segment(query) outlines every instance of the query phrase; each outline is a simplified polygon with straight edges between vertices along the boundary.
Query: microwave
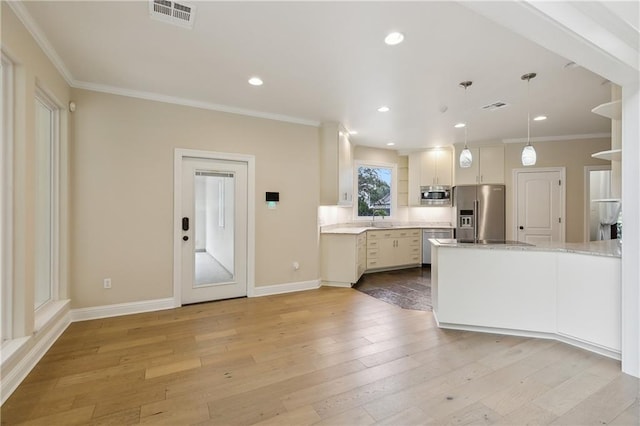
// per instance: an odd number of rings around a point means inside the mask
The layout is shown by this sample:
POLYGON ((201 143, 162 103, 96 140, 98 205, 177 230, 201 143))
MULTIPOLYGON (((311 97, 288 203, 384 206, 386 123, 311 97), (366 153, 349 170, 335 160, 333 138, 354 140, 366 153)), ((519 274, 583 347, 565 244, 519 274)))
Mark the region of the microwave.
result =
POLYGON ((422 186, 420 192, 421 193, 420 200, 420 204, 424 206, 451 206, 451 187, 443 185, 434 185, 430 186, 422 186))

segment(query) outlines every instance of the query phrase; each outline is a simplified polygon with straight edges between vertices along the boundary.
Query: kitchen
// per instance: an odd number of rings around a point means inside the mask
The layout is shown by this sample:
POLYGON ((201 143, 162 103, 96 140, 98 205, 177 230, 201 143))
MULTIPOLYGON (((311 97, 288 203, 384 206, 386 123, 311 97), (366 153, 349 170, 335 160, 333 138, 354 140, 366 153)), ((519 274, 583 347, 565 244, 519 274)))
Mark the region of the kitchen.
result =
MULTIPOLYGON (((163 309, 174 306, 172 164, 175 146, 204 151, 231 152, 256 156, 255 217, 254 276, 249 278, 256 295, 315 288, 319 283, 321 264, 318 227, 355 221, 352 207, 339 206, 343 192, 354 194, 354 172, 335 164, 331 173, 318 157, 319 124, 315 121, 292 120, 291 100, 282 98, 297 91, 277 89, 266 77, 264 87, 233 89, 257 103, 244 114, 204 102, 186 102, 185 97, 197 98, 205 89, 183 91, 179 87, 167 97, 150 96, 131 87, 126 90, 111 90, 124 80, 92 85, 85 67, 104 72, 112 66, 99 66, 100 62, 87 63, 62 47, 82 41, 72 35, 83 31, 53 31, 55 10, 45 3, 23 5, 69 64, 75 78, 68 78, 42 53, 31 33, 8 5, 3 3, 3 44, 12 50, 18 71, 28 69, 27 97, 36 91, 35 75, 62 105, 63 128, 73 129, 73 139, 62 137, 62 156, 72 173, 62 174, 63 198, 75 223, 71 232, 67 215, 62 219, 62 256, 60 300, 72 299, 64 308, 86 319, 100 311, 132 313, 129 307, 163 309), (344 192, 333 185, 346 170, 352 181, 344 192), (272 210, 265 202, 265 193, 279 191, 279 202, 272 210), (259 114, 254 111, 269 109, 256 93, 268 93, 272 112, 259 114), (113 278, 113 288, 102 288, 104 276, 113 278), (66 111, 69 103, 73 101, 75 112, 66 111)), ((443 134, 430 134, 403 121, 410 144, 403 147, 385 127, 385 118, 403 110, 398 99, 387 113, 374 111, 387 100, 367 98, 375 114, 363 121, 372 131, 349 136, 356 144, 346 154, 353 164, 385 167, 396 174, 394 196, 390 201, 391 217, 374 216, 376 222, 426 223, 441 226, 455 222, 451 207, 420 207, 416 201, 424 182, 416 182, 411 163, 431 161, 420 153, 439 149, 450 156, 450 173, 435 176, 456 185, 458 155, 463 145, 463 134, 452 126, 459 120, 469 120, 468 134, 472 150, 498 146, 504 153, 502 180, 506 187, 506 239, 515 239, 513 179, 513 170, 521 167, 520 158, 526 126, 524 102, 527 85, 519 79, 523 72, 538 71, 539 77, 531 86, 532 103, 550 95, 543 66, 559 68, 567 76, 563 86, 570 88, 574 77, 582 84, 597 84, 597 100, 581 115, 584 125, 596 127, 570 133, 576 139, 543 141, 541 126, 533 127, 534 143, 539 158, 536 167, 566 167, 567 185, 579 184, 566 190, 566 241, 580 241, 584 232, 583 174, 585 165, 600 166, 609 162, 591 158, 592 153, 612 149, 609 136, 585 138, 579 135, 609 133, 610 121, 598 118, 590 109, 610 100, 609 87, 585 68, 562 68, 570 61, 541 49, 528 58, 512 46, 524 69, 497 71, 504 60, 490 55, 478 77, 462 66, 470 49, 456 53, 447 46, 448 61, 457 64, 456 76, 434 75, 435 86, 448 88, 446 105, 434 101, 428 105, 431 122, 446 121, 443 134), (468 104, 478 107, 494 101, 490 95, 496 86, 517 98, 510 108, 463 118, 465 93, 457 86, 464 79, 475 79, 468 91, 468 104), (489 134, 487 129, 502 129, 507 133, 504 138, 489 134), (386 144, 395 142, 397 150, 386 144)), ((447 24, 416 22, 414 26, 446 31, 458 20, 460 26, 490 25, 456 3, 447 12, 447 24)), ((625 147, 624 186, 625 210, 633 216, 637 194, 625 192, 634 190, 634 147, 625 147)), ((16 241, 26 241, 27 247, 18 246, 17 261, 32 259, 29 248, 33 238, 28 232, 31 216, 16 213, 16 241)), ((394 49, 382 44, 375 55, 386 55, 386 65, 397 64, 400 79, 407 77, 400 72, 411 37, 394 49), (403 60, 387 60, 398 53, 403 60)), ((34 170, 27 153, 17 150, 16 191, 31 195, 30 181, 17 171, 34 170)), ((340 135, 338 115, 323 115, 303 104, 297 111, 302 116, 323 117, 322 123, 330 124, 336 144, 340 135)), ((16 273, 17 287, 31 289, 25 294, 16 294, 26 307, 34 286, 29 274, 16 273)), ((625 255, 633 257, 637 231, 634 224, 625 224, 625 255)), ((14 200, 16 212, 28 212, 34 197, 14 200)), ((115 79, 132 80, 146 65, 140 63, 115 79)), ((559 110, 548 119, 545 137, 566 134, 552 127, 559 110)), ((286 66, 282 77, 295 83, 303 72, 286 66)), ((623 263, 622 283, 634 281, 631 262, 623 263)), ((438 87, 411 90, 419 99, 430 99, 425 93, 438 93, 438 87)), ((265 14, 252 11, 228 22, 241 23, 265 14)), ((193 60, 188 57, 171 65, 175 76, 193 60)), ((335 81, 326 81, 325 94, 344 91, 335 81)), ((630 320, 636 311, 623 305, 624 324, 638 324, 630 320)), ((160 76, 147 68, 141 88, 160 76)), ((36 323, 34 312, 25 312, 24 330, 36 323)), ((353 55, 345 55, 345 69, 362 70, 362 66, 350 61, 353 55)), ((500 39, 504 30, 491 24, 486 33, 500 39)), ((219 103, 231 103, 229 93, 218 92, 219 103)), ((348 7, 342 14, 347 22, 357 22, 348 7)), ((356 95, 365 99, 371 92, 358 87, 356 95)), ((176 29, 177 42, 191 36, 176 29)), ((344 123, 346 132, 357 130, 355 123, 344 123)), ((286 28, 297 23, 293 20, 273 26, 286 28)), ((16 129, 18 139, 30 134, 24 129, 16 129)), ((324 103, 322 94, 315 92, 316 103, 324 103)), ((632 349, 622 350, 623 366, 625 354, 633 355, 632 349)), ((400 238, 390 238, 389 246, 397 245, 400 238)), ((628 359, 629 371, 634 371, 634 359, 628 359)), ((244 75, 247 70, 235 70, 229 74, 244 75)), ((376 70, 376 59, 365 68, 376 70)), ((363 81, 358 72, 350 81, 363 81)), ((634 113, 633 104, 622 113, 634 113)), ((422 61, 415 69, 428 69, 422 61)), ((18 119, 26 110, 16 109, 18 119)), ((638 334, 626 328, 626 336, 638 334)), ((617 81, 601 69, 600 74, 617 81)), ((442 50, 432 45, 434 55, 442 50)), ((426 177, 433 168, 424 167, 426 177)), ((589 69, 589 57, 582 64, 589 69)), ((88 6, 80 3, 77 11, 88 6)))

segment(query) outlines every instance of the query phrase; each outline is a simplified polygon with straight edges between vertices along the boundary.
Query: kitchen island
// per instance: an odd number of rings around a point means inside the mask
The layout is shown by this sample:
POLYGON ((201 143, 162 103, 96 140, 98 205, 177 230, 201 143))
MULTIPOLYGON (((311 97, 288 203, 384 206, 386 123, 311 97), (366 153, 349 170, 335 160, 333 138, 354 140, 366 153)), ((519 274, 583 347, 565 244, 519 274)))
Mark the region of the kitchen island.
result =
POLYGON ((585 243, 560 243, 532 246, 519 243, 485 244, 463 243, 452 240, 432 240, 432 268, 431 272, 433 312, 439 327, 555 339, 620 360, 621 336, 621 247, 616 240, 585 243))

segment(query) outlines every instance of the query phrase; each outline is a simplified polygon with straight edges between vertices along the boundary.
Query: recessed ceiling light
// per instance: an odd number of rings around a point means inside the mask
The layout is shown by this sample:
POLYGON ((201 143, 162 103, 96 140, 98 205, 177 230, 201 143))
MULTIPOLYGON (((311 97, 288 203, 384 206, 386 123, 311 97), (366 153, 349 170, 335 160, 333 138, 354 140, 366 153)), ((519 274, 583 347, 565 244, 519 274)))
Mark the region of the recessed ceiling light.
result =
POLYGON ((394 142, 390 142, 385 145, 389 146, 393 146, 396 144, 394 142))
POLYGON ((547 116, 541 115, 540 116, 536 116, 533 120, 535 121, 539 121, 546 120, 547 118, 547 116))
POLYGON ((400 43, 404 40, 404 36, 402 33, 398 32, 391 32, 386 36, 384 40, 387 45, 396 45, 400 43))
POLYGON ((381 106, 376 110, 379 112, 386 112, 390 111, 390 108, 387 106, 381 106))
POLYGON ((249 84, 255 86, 259 86, 263 85, 263 82, 261 78, 257 77, 251 77, 248 81, 249 84))
POLYGON ((456 128, 462 128, 466 126, 466 124, 464 123, 458 123, 453 126, 456 128))

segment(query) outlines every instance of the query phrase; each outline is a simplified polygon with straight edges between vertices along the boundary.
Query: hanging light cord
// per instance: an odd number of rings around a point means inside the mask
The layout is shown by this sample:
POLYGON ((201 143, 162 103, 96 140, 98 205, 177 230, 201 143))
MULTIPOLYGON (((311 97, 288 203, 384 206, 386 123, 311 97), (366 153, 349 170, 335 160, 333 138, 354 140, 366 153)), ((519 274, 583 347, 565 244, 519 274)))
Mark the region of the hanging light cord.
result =
POLYGON ((465 110, 467 110, 467 118, 464 129, 464 140, 465 142, 464 149, 468 149, 467 143, 467 139, 468 119, 468 107, 467 96, 466 91, 467 93, 468 84, 465 84, 464 87, 465 93, 464 97, 465 101, 465 110))
POLYGON ((528 77, 527 80, 527 124, 528 122, 527 131, 528 129, 527 138, 527 145, 531 145, 530 140, 530 81, 531 77, 528 77))
POLYGON ((468 121, 469 115, 468 110, 467 89, 471 84, 472 86, 472 81, 464 81, 459 84, 459 85, 463 87, 465 91, 464 98, 464 107, 466 112, 467 110, 466 116, 467 114, 467 120, 465 121, 464 132, 464 149, 468 149, 467 142, 467 135, 468 121))
POLYGON ((522 76, 521 77, 522 80, 527 80, 527 146, 531 146, 530 139, 530 81, 531 79, 536 77, 538 75, 535 73, 529 73, 522 76))

